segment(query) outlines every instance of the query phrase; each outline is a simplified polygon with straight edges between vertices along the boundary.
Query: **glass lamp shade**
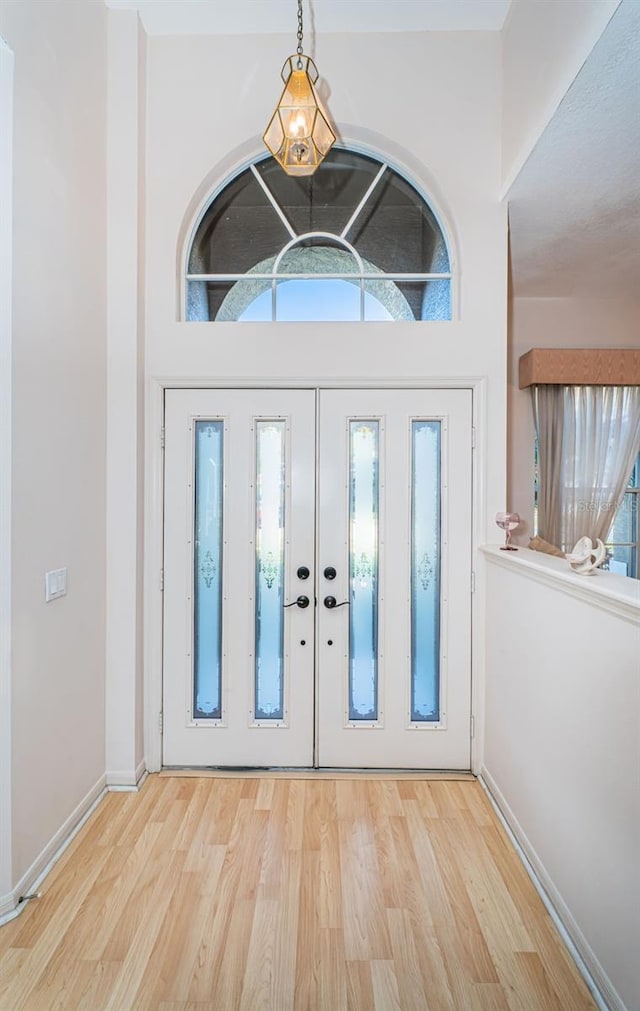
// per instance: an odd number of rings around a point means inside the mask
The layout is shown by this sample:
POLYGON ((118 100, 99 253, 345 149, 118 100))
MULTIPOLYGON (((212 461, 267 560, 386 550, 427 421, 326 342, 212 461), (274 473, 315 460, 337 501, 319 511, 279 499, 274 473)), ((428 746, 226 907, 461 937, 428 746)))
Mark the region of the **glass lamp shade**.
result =
POLYGON ((319 77, 314 62, 308 56, 290 56, 281 71, 285 86, 275 111, 263 136, 266 146, 287 174, 297 176, 313 174, 334 144, 336 137, 313 86, 319 77))

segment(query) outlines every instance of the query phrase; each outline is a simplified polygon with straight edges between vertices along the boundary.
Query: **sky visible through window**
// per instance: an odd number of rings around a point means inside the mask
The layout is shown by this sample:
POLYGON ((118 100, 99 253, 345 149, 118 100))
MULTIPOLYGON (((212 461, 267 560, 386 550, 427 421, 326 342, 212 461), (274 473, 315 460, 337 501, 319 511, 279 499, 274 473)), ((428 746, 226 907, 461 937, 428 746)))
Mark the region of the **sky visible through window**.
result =
MULTIPOLYGON (((360 321, 360 286, 349 281, 337 279, 310 279, 278 281, 277 294, 277 321, 360 321)), ((263 322, 272 320, 272 290, 268 289, 258 295, 242 313, 238 320, 245 322, 263 322)), ((368 321, 392 320, 392 316, 377 298, 365 290, 364 307, 364 319, 368 321)))

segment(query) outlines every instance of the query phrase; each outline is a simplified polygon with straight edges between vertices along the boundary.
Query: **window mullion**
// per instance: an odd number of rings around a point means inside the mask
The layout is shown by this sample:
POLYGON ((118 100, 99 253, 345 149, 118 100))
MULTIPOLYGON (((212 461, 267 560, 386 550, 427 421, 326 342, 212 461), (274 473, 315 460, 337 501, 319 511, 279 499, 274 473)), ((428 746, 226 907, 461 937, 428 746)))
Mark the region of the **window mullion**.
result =
POLYGON ((376 176, 372 182, 341 233, 340 238, 345 239, 375 189, 387 168, 386 162, 380 168, 376 176))
POLYGON ((250 164, 250 168, 258 183, 264 192, 272 206, 293 240, 298 235, 293 229, 285 214, 256 168, 254 164, 250 164))

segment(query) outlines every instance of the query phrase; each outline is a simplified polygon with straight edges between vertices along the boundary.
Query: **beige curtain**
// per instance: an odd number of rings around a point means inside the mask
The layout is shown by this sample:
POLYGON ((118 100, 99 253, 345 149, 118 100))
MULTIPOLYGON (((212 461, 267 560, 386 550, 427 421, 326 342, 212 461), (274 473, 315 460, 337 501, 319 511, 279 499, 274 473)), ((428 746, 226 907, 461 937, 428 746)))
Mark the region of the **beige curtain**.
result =
POLYGON ((532 387, 533 406, 538 442, 539 481, 538 498, 538 528, 541 536, 566 551, 570 550, 582 535, 606 540, 640 449, 640 387, 624 386, 567 386, 541 385, 532 387))

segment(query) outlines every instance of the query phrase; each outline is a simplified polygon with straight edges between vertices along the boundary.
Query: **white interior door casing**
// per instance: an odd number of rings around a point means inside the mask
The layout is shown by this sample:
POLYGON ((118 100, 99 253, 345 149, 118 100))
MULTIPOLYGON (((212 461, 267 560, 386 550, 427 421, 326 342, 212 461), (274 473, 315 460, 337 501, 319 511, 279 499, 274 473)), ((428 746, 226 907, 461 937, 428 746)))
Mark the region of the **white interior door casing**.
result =
MULTIPOLYGON (((315 396, 313 391, 227 390, 171 390, 166 393, 164 614, 163 757, 164 765, 310 766, 313 762, 314 607, 283 609, 283 711, 280 719, 260 719, 255 710, 256 578, 256 526, 260 506, 256 490, 257 426, 274 421, 284 427, 284 592, 288 601, 309 590, 312 577, 303 582, 296 577, 297 567, 307 565, 313 573, 315 486, 315 396), (195 641, 194 584, 196 510, 194 494, 196 423, 217 422, 224 428, 224 471, 222 495, 221 718, 200 718, 194 706, 195 641)), ((208 559, 213 583, 218 576, 213 559, 208 559)))
POLYGON ((362 390, 173 390, 166 393, 164 717, 163 761, 165 765, 271 766, 466 769, 470 768, 471 391, 362 390), (283 604, 304 593, 311 599, 308 609, 275 607, 256 568, 257 523, 263 507, 256 487, 258 436, 267 426, 284 432, 283 604), (204 718, 194 705, 194 669, 196 592, 194 565, 221 569, 222 711, 204 718), (214 425, 223 445, 224 469, 220 558, 207 557, 194 541, 203 520, 195 505, 196 445, 207 448, 206 425, 214 425), (255 701, 257 625, 269 636, 283 616, 283 710, 280 719, 257 719, 255 701), (352 655, 362 653, 363 630, 375 670, 375 711, 368 716, 351 710, 350 684, 358 678, 352 655), (434 672, 433 698, 426 717, 413 709, 412 678, 415 656, 427 648, 434 672), (415 428, 430 429, 432 472, 421 479, 415 428), (353 431, 376 447, 359 478, 354 479, 353 431), (415 607, 418 568, 423 587, 437 588, 437 613, 415 607), (413 517, 438 529, 423 555, 413 517), (362 588, 371 576, 376 590, 362 609, 362 588), (374 491, 366 467, 375 470, 375 507, 368 522, 374 491), (263 593, 263 618, 257 620, 259 585, 263 593), (361 564, 366 553, 375 559, 375 570, 361 564), (307 581, 297 577, 301 564, 311 570, 307 581), (335 596, 338 608, 325 607, 327 596, 335 596), (335 568, 335 579, 324 577, 328 566, 335 568), (355 507, 354 488, 363 500, 355 507))
POLYGON ((394 390, 322 391, 320 403, 318 556, 320 579, 318 617, 318 761, 323 767, 470 769, 471 643, 471 466, 472 400, 470 391, 394 390), (358 420, 377 423, 378 459, 378 530, 377 711, 374 719, 351 720, 349 700, 350 609, 354 604, 353 573, 349 571, 350 525, 349 504, 349 426, 358 420), (429 566, 428 579, 439 579, 439 644, 437 651, 437 713, 425 720, 413 720, 411 700, 412 643, 411 574, 412 542, 412 486, 417 477, 412 471, 412 426, 426 421, 439 435, 439 487, 432 490, 439 499, 439 558, 422 556, 414 561, 429 566), (330 610, 322 604, 327 593, 352 604, 330 610), (334 581, 326 581, 322 574, 327 565, 338 570, 334 581))

